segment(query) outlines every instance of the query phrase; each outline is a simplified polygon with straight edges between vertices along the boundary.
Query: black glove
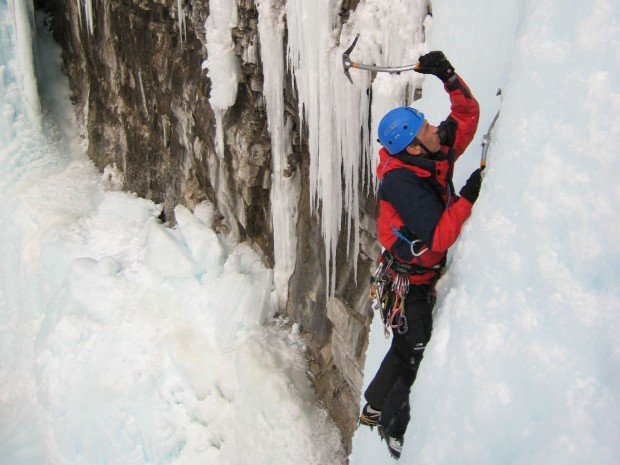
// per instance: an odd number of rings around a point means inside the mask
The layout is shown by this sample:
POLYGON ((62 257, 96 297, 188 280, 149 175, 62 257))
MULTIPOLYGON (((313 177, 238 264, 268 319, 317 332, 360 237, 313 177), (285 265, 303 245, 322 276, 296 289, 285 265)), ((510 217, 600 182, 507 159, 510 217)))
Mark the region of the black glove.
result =
POLYGON ((431 74, 436 76, 441 79, 444 83, 454 76, 455 72, 454 68, 446 58, 443 52, 439 51, 432 51, 425 55, 420 56, 418 62, 418 67, 414 70, 423 74, 431 74))
POLYGON ((460 196, 464 198, 473 204, 477 200, 480 190, 482 181, 482 177, 481 175, 482 169, 478 168, 472 173, 467 181, 460 191, 460 196))

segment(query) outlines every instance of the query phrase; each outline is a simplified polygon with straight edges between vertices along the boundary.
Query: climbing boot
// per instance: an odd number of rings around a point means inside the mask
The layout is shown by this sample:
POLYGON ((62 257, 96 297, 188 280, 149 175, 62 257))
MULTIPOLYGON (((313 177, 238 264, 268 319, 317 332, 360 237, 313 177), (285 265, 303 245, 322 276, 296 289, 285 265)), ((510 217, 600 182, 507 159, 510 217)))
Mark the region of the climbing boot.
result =
POLYGON ((403 444, 403 437, 398 437, 390 436, 385 430, 384 426, 379 426, 378 429, 381 439, 385 440, 389 452, 392 458, 396 460, 400 458, 402 450, 403 444))
POLYGON ((367 402, 362 411, 359 420, 360 424, 368 426, 372 429, 374 426, 378 426, 381 414, 381 412, 372 408, 367 402))

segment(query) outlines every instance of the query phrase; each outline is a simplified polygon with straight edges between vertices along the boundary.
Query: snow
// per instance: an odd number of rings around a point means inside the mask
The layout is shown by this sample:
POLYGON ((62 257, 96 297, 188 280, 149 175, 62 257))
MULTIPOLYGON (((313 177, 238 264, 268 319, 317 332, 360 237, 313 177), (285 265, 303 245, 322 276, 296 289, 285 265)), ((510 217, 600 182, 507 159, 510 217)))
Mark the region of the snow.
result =
POLYGON ((213 206, 204 202, 191 212, 180 205, 174 210, 178 225, 171 229, 157 220, 162 207, 129 193, 116 191, 119 173, 112 165, 100 176, 82 151, 75 127, 67 124, 72 113, 65 79, 60 75, 60 53, 45 28, 39 28, 35 54, 41 59, 41 112, 28 106, 36 100, 22 78, 22 64, 17 58, 16 33, 6 3, 0 3, 1 76, 0 97, 0 189, 2 222, 0 226, 0 417, 0 454, 2 464, 192 464, 205 463, 244 464, 259 463, 288 464, 302 455, 302 463, 342 463, 344 459, 339 433, 324 409, 319 407, 306 372, 305 346, 296 327, 274 316, 273 274, 248 246, 212 230, 213 206))

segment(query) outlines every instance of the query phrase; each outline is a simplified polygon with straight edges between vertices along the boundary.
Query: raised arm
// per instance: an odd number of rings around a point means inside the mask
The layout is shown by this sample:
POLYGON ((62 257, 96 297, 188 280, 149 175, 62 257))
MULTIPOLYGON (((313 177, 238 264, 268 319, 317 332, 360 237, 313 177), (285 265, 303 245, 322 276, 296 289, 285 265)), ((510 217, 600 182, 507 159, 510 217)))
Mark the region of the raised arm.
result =
POLYGON ((480 111, 478 103, 472 94, 467 84, 463 81, 461 77, 455 74, 444 86, 449 95, 451 103, 451 111, 446 120, 439 124, 439 129, 440 139, 442 144, 454 150, 454 160, 456 161, 465 150, 474 137, 478 124, 480 111))
POLYGON ((477 128, 479 117, 479 105, 470 90, 461 77, 456 74, 454 68, 441 51, 433 51, 420 57, 416 71, 423 74, 433 74, 443 81, 445 90, 449 93, 451 104, 451 112, 447 119, 438 126, 441 144, 446 147, 454 150, 454 160, 458 159, 467 147, 473 138, 477 128))

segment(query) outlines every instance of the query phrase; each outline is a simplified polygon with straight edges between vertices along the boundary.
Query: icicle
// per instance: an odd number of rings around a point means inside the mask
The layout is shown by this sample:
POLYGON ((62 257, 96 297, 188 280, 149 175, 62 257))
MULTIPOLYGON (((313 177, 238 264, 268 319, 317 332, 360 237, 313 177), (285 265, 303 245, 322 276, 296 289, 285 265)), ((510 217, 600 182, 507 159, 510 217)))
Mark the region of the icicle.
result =
POLYGON ((138 81, 141 95, 144 113, 146 115, 148 115, 148 111, 145 92, 144 90, 143 83, 141 76, 141 72, 139 69, 138 74, 138 81))
POLYGON ((88 31, 91 36, 93 33, 94 28, 93 11, 92 0, 85 0, 85 11, 87 19, 88 31))
POLYGON ((206 37, 207 58, 202 67, 207 69, 207 73, 211 81, 211 91, 209 101, 215 114, 216 122, 216 139, 215 144, 217 156, 224 157, 224 142, 223 119, 226 110, 235 103, 237 94, 240 71, 240 64, 234 48, 231 31, 237 24, 237 9, 235 0, 210 0, 210 14, 205 23, 206 37))
POLYGON ((83 8, 86 19, 87 28, 89 35, 93 35, 94 26, 93 11, 92 0, 76 0, 78 12, 78 17, 80 28, 82 27, 82 10, 83 8))
POLYGON ((339 0, 320 0, 311 3, 300 0, 289 0, 286 4, 288 31, 288 50, 289 64, 293 73, 299 100, 299 113, 300 119, 308 129, 308 144, 310 155, 310 170, 309 175, 311 208, 316 212, 321 211, 321 229, 325 242, 325 262, 328 285, 327 292, 332 294, 335 286, 334 274, 337 239, 341 224, 342 202, 342 193, 339 183, 341 166, 338 159, 331 154, 336 142, 334 135, 335 129, 333 113, 336 102, 331 83, 335 75, 330 52, 334 44, 334 21, 339 10, 339 0))
POLYGON ((183 9, 183 3, 182 5, 183 0, 177 0, 177 7, 178 23, 179 33, 181 44, 186 40, 186 32, 185 17, 185 13, 183 9))
POLYGON ((167 115, 163 115, 161 116, 162 138, 164 147, 168 148, 170 146, 171 126, 170 120, 167 115))
POLYGON ((15 32, 16 47, 16 53, 19 64, 19 68, 21 87, 26 98, 26 113, 31 123, 38 126, 40 123, 40 103, 34 64, 33 44, 35 34, 34 11, 33 3, 26 0, 9 0, 9 7, 15 32))
MULTIPOLYGON (((367 91, 371 86, 370 73, 355 72, 355 84, 351 85, 343 75, 341 54, 359 30, 363 35, 355 51, 357 59, 380 64, 400 64, 412 62, 419 56, 424 40, 422 23, 427 11, 427 0, 397 0, 390 2, 371 0, 360 3, 338 37, 340 0, 319 0, 312 2, 301 0, 288 0, 286 4, 288 31, 288 57, 299 99, 299 117, 308 129, 308 144, 310 155, 310 171, 309 175, 311 208, 321 215, 321 227, 326 246, 325 257, 329 294, 335 289, 336 249, 345 207, 348 239, 353 238, 353 244, 346 243, 354 257, 359 253, 359 183, 365 180, 370 189, 375 183, 374 169, 378 147, 372 143, 368 127, 371 122, 370 101, 367 91), (360 171, 365 177, 360 179, 360 171)), ((407 103, 407 88, 416 88, 421 80, 413 73, 399 76, 383 76, 372 84, 372 133, 375 134, 378 121, 391 107, 407 103)))
POLYGON ((224 153, 225 147, 224 138, 223 119, 224 111, 217 108, 213 108, 215 119, 215 129, 216 127, 215 142, 214 140, 216 153, 220 158, 224 158, 224 153))
POLYGON ((77 7, 78 13, 78 24, 80 29, 82 29, 83 25, 82 24, 82 1, 80 0, 76 0, 77 7))
POLYGON ((290 140, 291 123, 286 116, 284 105, 285 67, 283 54, 284 20, 284 12, 281 0, 257 0, 257 7, 259 15, 258 32, 259 30, 261 58, 263 63, 264 83, 264 92, 269 130, 271 135, 272 167, 271 209, 274 240, 274 281, 280 307, 283 308, 288 298, 288 282, 295 269, 296 261, 298 207, 301 189, 299 171, 287 175, 288 155, 293 152, 290 140))

